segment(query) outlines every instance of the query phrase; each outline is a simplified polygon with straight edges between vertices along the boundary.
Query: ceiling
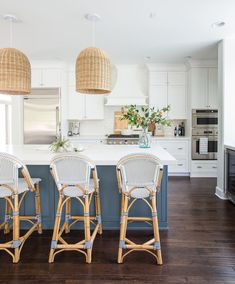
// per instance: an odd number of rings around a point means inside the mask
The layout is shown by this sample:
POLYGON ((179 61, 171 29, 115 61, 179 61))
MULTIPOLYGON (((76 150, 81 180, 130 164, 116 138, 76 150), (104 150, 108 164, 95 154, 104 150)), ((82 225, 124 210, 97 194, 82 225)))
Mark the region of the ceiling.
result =
MULTIPOLYGON (((20 18, 21 22, 13 25, 13 46, 25 52, 30 59, 56 59, 74 61, 78 53, 84 48, 92 45, 92 24, 83 18, 86 13, 97 13, 103 18, 96 25, 96 46, 106 51, 114 63, 142 63, 147 60, 143 58, 150 55, 151 59, 147 62, 182 62, 186 56, 191 56, 196 59, 202 59, 207 58, 212 59, 217 57, 217 50, 216 45, 218 41, 235 33, 235 0, 229 0, 39 0, 0 0, 0 15, 13 14, 20 18), (225 21, 226 25, 220 28, 213 28, 212 24, 219 21, 225 21), (149 17, 152 12, 153 17, 149 17)), ((0 47, 9 47, 9 24, 0 17, 0 47)))

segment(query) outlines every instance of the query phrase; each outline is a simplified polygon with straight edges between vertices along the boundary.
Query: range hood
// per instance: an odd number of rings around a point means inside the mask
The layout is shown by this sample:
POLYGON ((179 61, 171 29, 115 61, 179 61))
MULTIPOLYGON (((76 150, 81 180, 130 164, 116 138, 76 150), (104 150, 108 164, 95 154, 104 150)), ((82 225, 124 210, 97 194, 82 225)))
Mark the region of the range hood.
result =
POLYGON ((123 106, 133 104, 141 106, 142 105, 146 105, 147 95, 147 70, 136 65, 118 65, 117 68, 117 76, 116 83, 111 94, 106 97, 106 106, 123 106))

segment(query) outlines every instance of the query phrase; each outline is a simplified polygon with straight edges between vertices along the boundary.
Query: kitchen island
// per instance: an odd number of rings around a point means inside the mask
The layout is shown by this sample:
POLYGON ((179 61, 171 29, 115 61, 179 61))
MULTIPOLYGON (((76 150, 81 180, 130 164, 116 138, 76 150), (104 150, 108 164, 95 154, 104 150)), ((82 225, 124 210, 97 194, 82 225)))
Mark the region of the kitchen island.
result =
MULTIPOLYGON (((88 145, 84 145, 84 151, 76 154, 85 155, 95 162, 97 169, 100 182, 100 190, 102 217, 103 229, 119 229, 120 209, 120 195, 118 191, 116 176, 116 165, 120 158, 128 154, 139 153, 148 153, 156 156, 164 167, 164 171, 161 189, 157 196, 157 200, 159 221, 159 228, 166 229, 168 225, 167 218, 167 197, 168 175, 168 166, 176 163, 175 158, 158 145, 154 145, 150 148, 144 149, 139 148, 138 145, 103 145, 92 144, 88 145)), ((27 166, 32 177, 38 177, 43 180, 40 184, 41 194, 42 220, 44 230, 53 228, 58 196, 58 191, 51 176, 49 166, 51 160, 55 154, 51 153, 47 145, 5 145, 0 147, 0 152, 5 152, 14 155, 23 161, 27 166)), ((140 203, 129 212, 136 216, 150 216, 150 210, 144 202, 140 201, 140 203)), ((33 209, 33 194, 28 194, 22 207, 22 214, 31 214, 33 209)), ((145 229, 150 226, 146 224, 132 223, 129 228, 136 229, 145 229)), ((80 205, 79 207, 75 200, 72 204, 72 212, 81 213, 80 205)), ((0 215, 1 221, 4 216, 4 203, 2 199, 0 202, 0 215)), ((21 227, 24 228, 24 223, 21 227)), ((93 207, 91 211, 93 214, 93 207)))

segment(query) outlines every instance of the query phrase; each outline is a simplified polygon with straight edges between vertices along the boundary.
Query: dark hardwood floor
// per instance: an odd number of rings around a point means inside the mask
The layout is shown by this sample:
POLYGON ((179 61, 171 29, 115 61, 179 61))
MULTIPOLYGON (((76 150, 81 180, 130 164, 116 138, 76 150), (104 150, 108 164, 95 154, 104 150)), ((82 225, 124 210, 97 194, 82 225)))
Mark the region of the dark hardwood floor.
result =
MULTIPOLYGON (((116 262, 119 231, 104 231, 102 237, 98 236, 94 244, 93 263, 89 265, 84 263, 84 258, 80 253, 68 252, 58 255, 54 264, 47 264, 51 236, 51 232, 45 232, 40 236, 35 233, 26 243, 22 252, 20 264, 12 264, 9 256, 4 252, 0 250, 0 283, 63 283, 67 284, 84 283, 190 283, 200 284, 209 283, 235 283, 235 206, 228 201, 219 200, 214 194, 215 180, 209 179, 171 178, 169 182, 169 230, 160 232, 161 237, 163 260, 163 266, 157 266, 152 256, 146 253, 137 252, 128 256, 124 264, 118 265, 116 262)), ((140 241, 150 238, 150 232, 132 232, 128 234, 140 241)), ((81 236, 81 232, 73 231, 70 237, 72 242, 81 236)), ((0 238, 4 236, 1 231, 0 238)))

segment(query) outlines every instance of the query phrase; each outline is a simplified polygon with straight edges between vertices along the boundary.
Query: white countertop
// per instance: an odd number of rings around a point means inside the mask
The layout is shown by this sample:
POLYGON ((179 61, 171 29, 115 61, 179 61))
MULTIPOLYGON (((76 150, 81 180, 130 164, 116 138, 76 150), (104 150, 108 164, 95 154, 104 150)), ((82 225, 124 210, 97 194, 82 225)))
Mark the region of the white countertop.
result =
POLYGON ((230 149, 235 151, 235 144, 234 146, 228 145, 224 145, 225 150, 226 149, 230 149))
MULTIPOLYGON (((96 165, 116 165, 120 158, 128 154, 137 153, 149 153, 155 155, 160 161, 161 165, 170 165, 176 163, 176 159, 165 150, 161 147, 157 145, 152 145, 151 148, 146 149, 142 149, 137 146, 139 145, 113 145, 93 144, 89 144, 84 146, 85 150, 79 153, 88 157, 95 162, 96 165)), ((49 165, 50 161, 55 154, 50 152, 47 145, 2 145, 0 148, 0 152, 5 152, 14 155, 23 161, 27 165, 49 165)))
MULTIPOLYGON (((71 141, 88 140, 103 140, 107 139, 107 136, 103 135, 80 135, 76 136, 68 136, 67 138, 71 140, 71 141)), ((151 139, 156 140, 188 140, 191 138, 188 136, 152 136, 151 139)))

